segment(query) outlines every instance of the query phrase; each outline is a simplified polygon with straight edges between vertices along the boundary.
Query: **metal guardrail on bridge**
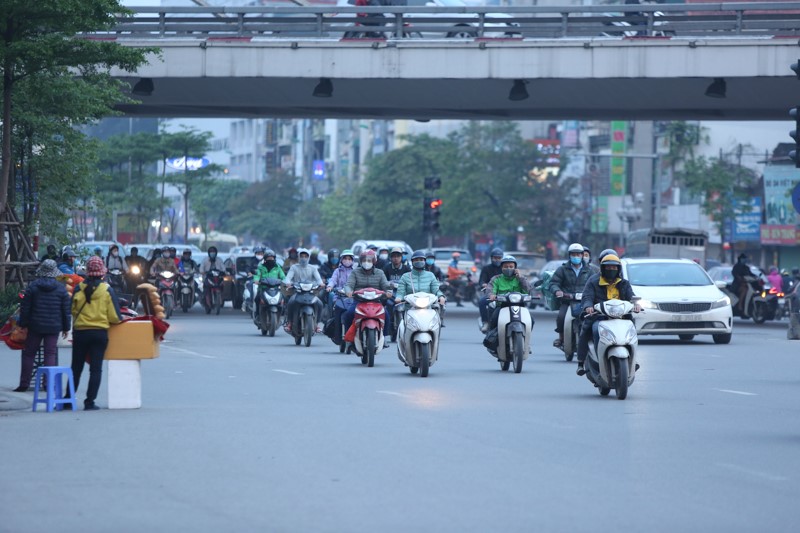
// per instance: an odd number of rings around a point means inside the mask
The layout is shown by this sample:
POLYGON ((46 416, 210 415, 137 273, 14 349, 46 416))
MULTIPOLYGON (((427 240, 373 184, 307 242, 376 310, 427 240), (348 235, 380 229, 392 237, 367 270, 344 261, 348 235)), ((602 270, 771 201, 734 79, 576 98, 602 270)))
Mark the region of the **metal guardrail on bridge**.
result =
POLYGON ((415 7, 401 6, 365 7, 133 7, 134 16, 119 16, 113 31, 92 33, 89 37, 150 39, 179 38, 219 39, 286 38, 340 39, 345 38, 475 38, 492 37, 538 39, 584 38, 725 37, 800 37, 800 2, 773 2, 769 3, 740 3, 519 7, 475 6, 451 7, 415 7))

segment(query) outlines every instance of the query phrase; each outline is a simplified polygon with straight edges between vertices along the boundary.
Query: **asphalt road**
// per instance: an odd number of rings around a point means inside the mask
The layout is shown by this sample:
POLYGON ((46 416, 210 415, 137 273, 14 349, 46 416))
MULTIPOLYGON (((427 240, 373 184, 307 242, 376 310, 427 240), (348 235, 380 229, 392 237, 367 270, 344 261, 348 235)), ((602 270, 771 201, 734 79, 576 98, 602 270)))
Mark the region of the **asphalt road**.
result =
MULTIPOLYGON (((297 347, 286 334, 263 338, 242 313, 226 309, 220 317, 201 315, 197 307, 189 316, 175 315, 160 359, 143 362, 143 408, 136 410, 104 410, 93 412, 30 413, 31 394, 11 394, 19 372, 18 353, 0 347, 0 401, 15 398, 0 405, 27 409, 0 411, 0 531, 120 532, 135 531, 437 532, 598 531, 800 531, 800 341, 786 341, 785 323, 760 326, 737 321, 730 346, 713 345, 709 337, 690 342, 643 339, 639 350, 642 367, 626 401, 601 397, 552 346, 554 313, 535 313, 534 352, 520 375, 502 371, 480 344, 475 308, 450 309, 439 359, 427 379, 411 375, 396 358, 394 345, 378 355, 375 368, 363 367, 355 356, 345 356, 324 336, 315 337, 311 348, 297 347)), ((106 406, 105 381, 97 404, 106 406)))

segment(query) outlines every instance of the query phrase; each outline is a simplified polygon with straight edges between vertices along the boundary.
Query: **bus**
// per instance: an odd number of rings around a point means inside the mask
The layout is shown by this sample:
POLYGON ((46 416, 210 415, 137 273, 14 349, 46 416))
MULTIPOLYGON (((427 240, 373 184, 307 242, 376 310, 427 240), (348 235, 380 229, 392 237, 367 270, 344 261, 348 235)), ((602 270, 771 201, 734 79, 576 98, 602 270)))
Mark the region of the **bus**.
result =
POLYGON ((689 259, 705 266, 708 236, 707 232, 701 230, 682 228, 646 228, 632 231, 628 234, 625 252, 625 257, 638 258, 689 259))

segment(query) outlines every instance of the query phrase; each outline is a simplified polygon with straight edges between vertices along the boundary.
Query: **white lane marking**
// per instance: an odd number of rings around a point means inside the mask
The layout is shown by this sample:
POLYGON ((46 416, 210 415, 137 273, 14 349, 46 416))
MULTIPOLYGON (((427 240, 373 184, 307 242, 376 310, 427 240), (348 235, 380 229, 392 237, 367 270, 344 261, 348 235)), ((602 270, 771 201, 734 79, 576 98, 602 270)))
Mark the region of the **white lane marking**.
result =
POLYGON ((789 478, 782 476, 771 474, 729 463, 716 463, 716 466, 752 476, 770 481, 787 481, 789 478))
POLYGON ((388 391, 380 390, 375 392, 377 393, 401 397, 408 397, 408 395, 406 394, 401 393, 392 391, 388 391))
POLYGON ((187 354, 192 355, 198 356, 203 358, 212 359, 217 358, 214 356, 208 355, 200 353, 185 349, 175 347, 171 346, 165 346, 166 349, 176 351, 187 354))
POLYGON ((753 393, 733 390, 721 389, 714 389, 720 392, 722 392, 740 395, 747 396, 756 396, 759 394, 753 393))
POLYGON ((303 375, 305 374, 301 373, 285 370, 277 369, 272 369, 273 371, 290 375, 303 375))

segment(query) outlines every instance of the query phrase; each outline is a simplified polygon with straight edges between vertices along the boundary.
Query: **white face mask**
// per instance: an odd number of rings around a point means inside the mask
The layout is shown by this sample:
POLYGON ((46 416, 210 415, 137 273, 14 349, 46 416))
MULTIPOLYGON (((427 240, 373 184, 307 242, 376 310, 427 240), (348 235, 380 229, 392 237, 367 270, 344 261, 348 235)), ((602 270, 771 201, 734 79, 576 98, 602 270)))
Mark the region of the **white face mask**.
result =
POLYGON ((371 270, 373 267, 373 263, 368 261, 366 261, 362 263, 362 267, 366 270, 371 270))
POLYGON ((353 260, 348 258, 344 259, 342 259, 341 262, 342 266, 347 267, 348 267, 352 266, 353 262, 353 260))
POLYGON ((112 254, 113 257, 118 257, 119 253, 118 251, 113 251, 112 254))
POLYGON ((255 256, 258 261, 264 260, 263 259, 264 255, 262 254, 258 254, 256 255, 255 256))
POLYGON ((388 258, 388 254, 380 254, 379 257, 379 259, 383 260, 387 260, 388 258))

